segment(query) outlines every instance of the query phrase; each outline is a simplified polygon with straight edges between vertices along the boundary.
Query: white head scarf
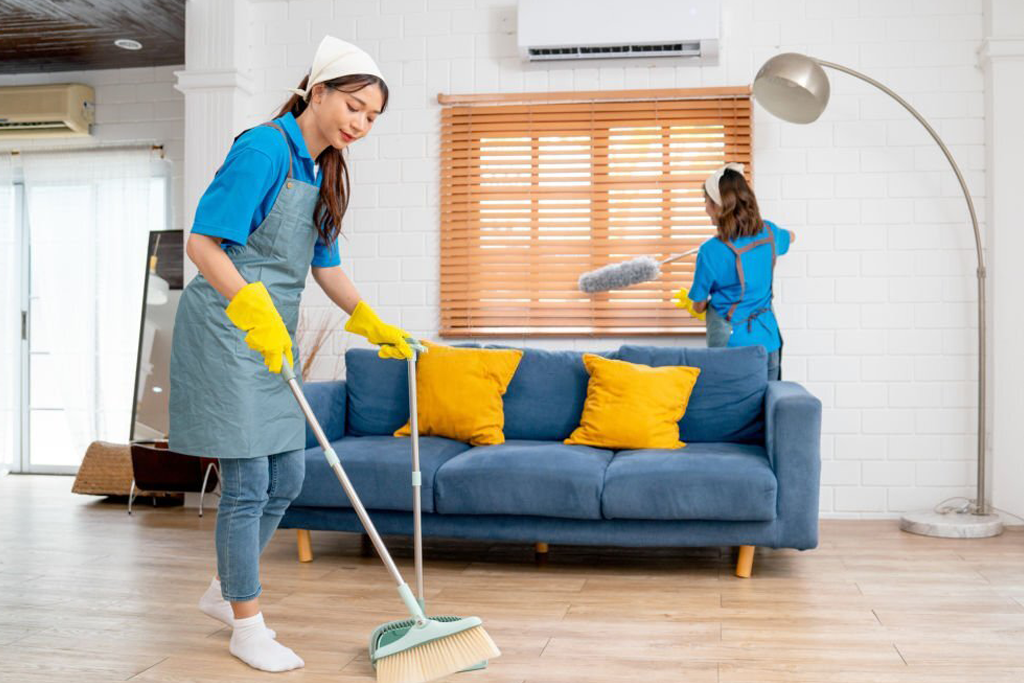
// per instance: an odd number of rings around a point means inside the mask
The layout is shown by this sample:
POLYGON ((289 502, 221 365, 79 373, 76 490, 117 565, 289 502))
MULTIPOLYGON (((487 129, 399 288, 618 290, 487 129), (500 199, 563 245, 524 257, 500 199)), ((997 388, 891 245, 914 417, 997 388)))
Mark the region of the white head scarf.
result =
POLYGON ((721 179, 727 170, 732 170, 737 172, 742 175, 744 171, 744 165, 740 163, 730 162, 717 170, 705 180, 704 188, 708 195, 717 206, 721 207, 722 203, 719 185, 721 179))
POLYGON ((364 51, 355 45, 331 36, 325 36, 317 48, 305 90, 298 88, 289 88, 288 91, 297 94, 307 101, 314 85, 348 75, 369 74, 384 80, 374 60, 364 51))

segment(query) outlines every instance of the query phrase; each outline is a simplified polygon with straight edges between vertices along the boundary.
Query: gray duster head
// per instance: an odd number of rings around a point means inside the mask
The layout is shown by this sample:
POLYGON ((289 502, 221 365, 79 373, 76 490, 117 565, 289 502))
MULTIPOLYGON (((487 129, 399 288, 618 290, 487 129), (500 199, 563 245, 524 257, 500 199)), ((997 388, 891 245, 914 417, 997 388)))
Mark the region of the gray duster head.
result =
POLYGON ((578 282, 579 288, 582 292, 590 293, 621 289, 644 282, 655 280, 660 276, 660 263, 652 257, 643 256, 622 263, 609 265, 581 275, 578 282))

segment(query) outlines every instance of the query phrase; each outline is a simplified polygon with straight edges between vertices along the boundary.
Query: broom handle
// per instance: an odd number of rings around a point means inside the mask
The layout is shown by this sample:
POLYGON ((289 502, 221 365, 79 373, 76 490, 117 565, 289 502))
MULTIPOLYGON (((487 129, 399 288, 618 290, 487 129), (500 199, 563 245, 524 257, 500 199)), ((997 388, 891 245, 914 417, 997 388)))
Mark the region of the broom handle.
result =
POLYGON ((700 247, 695 248, 679 254, 673 255, 660 262, 662 266, 698 252, 700 247))
POLYGON ((410 423, 412 450, 413 521, 414 525, 414 555, 416 592, 421 608, 425 608, 425 600, 423 582, 423 550, 421 516, 421 491, 422 477, 420 469, 416 370, 417 354, 414 350, 414 355, 407 360, 408 372, 410 423))
POLYGON ((426 619, 422 610, 409 589, 382 540, 352 484, 340 463, 336 453, 328 440, 296 380, 294 371, 288 361, 283 361, 281 373, 299 404, 322 449, 329 464, 336 475, 379 555, 398 587, 400 595, 407 608, 419 623, 426 619))

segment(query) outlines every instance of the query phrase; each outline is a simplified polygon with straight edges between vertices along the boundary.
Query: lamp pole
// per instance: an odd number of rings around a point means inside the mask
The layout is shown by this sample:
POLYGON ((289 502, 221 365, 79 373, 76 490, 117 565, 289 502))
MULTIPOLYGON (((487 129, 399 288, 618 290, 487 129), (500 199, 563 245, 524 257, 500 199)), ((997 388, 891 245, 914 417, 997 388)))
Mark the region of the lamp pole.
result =
POLYGON ((870 84, 883 91, 895 100, 920 122, 943 152, 957 178, 967 204, 973 228, 977 261, 978 313, 978 386, 977 473, 977 502, 974 512, 978 515, 987 515, 987 508, 985 491, 986 453, 986 370, 987 366, 986 335, 986 269, 982 242, 974 204, 961 170, 943 141, 934 129, 913 106, 885 85, 866 75, 844 66, 822 60, 814 59, 819 65, 846 73, 870 84))
POLYGON ((977 261, 978 313, 978 392, 977 433, 977 499, 970 511, 972 520, 961 518, 952 523, 942 514, 931 512, 904 515, 900 526, 905 530, 928 535, 960 537, 978 537, 998 535, 1003 530, 999 516, 989 514, 986 498, 986 378, 987 360, 986 337, 986 269, 980 231, 973 201, 960 169, 946 145, 934 129, 913 106, 885 85, 866 75, 842 65, 795 53, 784 53, 769 59, 758 72, 753 87, 754 97, 770 112, 790 122, 809 123, 817 119, 828 103, 831 88, 822 67, 830 68, 850 75, 872 85, 890 96, 909 112, 926 130, 942 151, 956 176, 966 201, 973 229, 977 261))

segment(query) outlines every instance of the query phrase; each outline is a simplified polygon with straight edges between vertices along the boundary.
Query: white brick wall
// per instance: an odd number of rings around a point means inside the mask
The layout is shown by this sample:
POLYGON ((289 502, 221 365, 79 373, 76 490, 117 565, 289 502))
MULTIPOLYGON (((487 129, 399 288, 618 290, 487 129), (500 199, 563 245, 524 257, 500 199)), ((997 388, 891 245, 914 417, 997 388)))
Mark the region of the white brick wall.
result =
POLYGON ((182 213, 182 177, 184 149, 184 102, 182 94, 174 88, 176 78, 173 72, 185 67, 172 66, 0 75, 0 86, 52 83, 84 83, 94 88, 96 100, 95 122, 91 138, 59 140, 0 140, 0 150, 43 148, 55 145, 81 147, 112 144, 160 144, 164 146, 164 156, 172 163, 172 229, 184 228, 182 213))
MULTIPOLYGON (((779 261, 776 308, 786 337, 785 378, 805 383, 824 403, 822 514, 829 516, 889 516, 973 491, 975 368, 974 256, 968 218, 955 179, 929 136, 905 111, 882 93, 847 75, 831 72, 832 104, 817 123, 807 126, 788 125, 755 108, 755 182, 764 215, 799 234, 793 252, 779 261)), ((981 0, 756 0, 723 0, 721 63, 703 68, 654 62, 627 67, 594 63, 552 67, 523 65, 515 52, 515 3, 511 0, 413 0, 286 2, 280 0, 253 4, 251 59, 255 86, 250 123, 264 121, 301 78, 322 35, 329 33, 354 41, 377 57, 391 87, 391 107, 368 138, 351 149, 354 198, 342 246, 344 266, 381 315, 424 337, 436 338, 438 326, 438 92, 465 93, 741 85, 750 83, 760 63, 780 51, 805 52, 861 70, 893 88, 920 110, 942 135, 962 167, 980 213, 984 214, 984 81, 975 55, 983 36, 981 0)), ((702 344, 702 338, 603 339, 505 341, 546 347, 609 348, 626 341, 662 344, 702 344)), ((336 357, 324 357, 314 370, 317 377, 334 376, 342 368, 336 357)), ((328 306, 326 298, 313 286, 304 302, 311 310, 328 306)), ((338 332, 330 349, 338 355, 356 341, 338 332)))

